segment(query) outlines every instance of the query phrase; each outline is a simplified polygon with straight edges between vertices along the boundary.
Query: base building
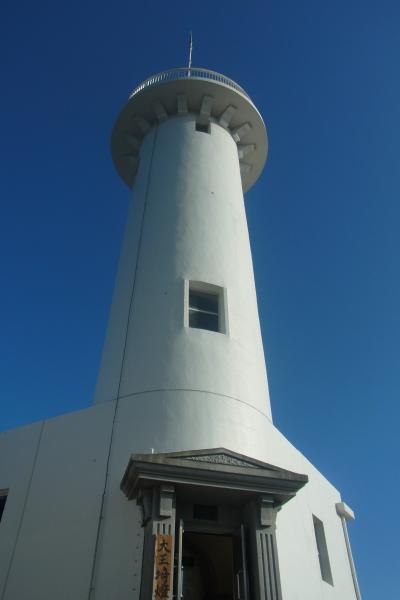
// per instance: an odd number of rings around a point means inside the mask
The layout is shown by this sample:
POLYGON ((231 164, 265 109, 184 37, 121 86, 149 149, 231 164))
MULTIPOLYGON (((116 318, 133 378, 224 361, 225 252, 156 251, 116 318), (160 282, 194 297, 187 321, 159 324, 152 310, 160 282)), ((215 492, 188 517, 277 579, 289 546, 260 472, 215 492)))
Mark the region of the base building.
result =
POLYGON ((272 420, 243 195, 258 179, 267 158, 267 136, 262 118, 246 92, 229 78, 206 69, 174 69, 151 77, 134 90, 116 122, 112 137, 112 153, 117 172, 133 191, 94 402, 90 408, 0 434, 0 600, 351 600, 360 598, 345 522, 355 517, 338 492, 274 426, 272 420))

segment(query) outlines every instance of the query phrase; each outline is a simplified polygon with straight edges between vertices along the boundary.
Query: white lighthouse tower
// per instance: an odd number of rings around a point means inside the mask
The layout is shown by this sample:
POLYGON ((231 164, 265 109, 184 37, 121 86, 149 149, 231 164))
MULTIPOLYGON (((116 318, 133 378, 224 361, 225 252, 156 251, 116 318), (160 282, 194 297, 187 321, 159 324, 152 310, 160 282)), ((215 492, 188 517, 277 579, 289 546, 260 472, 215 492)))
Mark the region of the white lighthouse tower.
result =
POLYGON ((202 447, 213 431, 219 437, 222 423, 229 422, 232 450, 243 435, 242 416, 257 413, 270 420, 271 416, 243 194, 258 178, 267 157, 267 136, 262 118, 246 93, 227 77, 201 69, 175 69, 151 78, 134 90, 115 124, 112 139, 112 152, 115 165, 123 180, 134 189, 108 332, 96 394, 96 402, 132 397, 136 403, 153 402, 162 423, 167 424, 159 411, 175 412, 161 439, 153 440, 157 449, 168 449, 175 438, 184 445, 183 435, 202 447))
POLYGON ((0 465, 0 488, 5 509, 0 531, 0 600, 44 600, 57 599, 118 600, 352 600, 360 598, 345 522, 355 516, 342 501, 339 492, 273 427, 243 194, 257 181, 267 158, 267 135, 263 120, 247 93, 231 79, 207 69, 173 69, 153 76, 137 87, 118 117, 112 135, 112 155, 118 174, 133 191, 93 407, 12 432, 0 439, 0 458, 6 450, 10 458, 0 465))
MULTIPOLYGON (((160 453, 224 447, 232 451, 260 457, 264 444, 254 430, 255 424, 271 420, 271 415, 243 193, 258 179, 267 157, 267 136, 262 118, 246 93, 227 77, 202 69, 175 69, 150 78, 134 90, 117 120, 112 137, 112 154, 117 169, 125 183, 134 188, 95 402, 123 401, 127 413, 125 421, 135 427, 139 411, 143 415, 142 428, 148 446, 160 453)), ((199 485, 196 493, 201 495, 203 486, 199 485)), ((158 530, 152 525, 150 536, 158 530)))

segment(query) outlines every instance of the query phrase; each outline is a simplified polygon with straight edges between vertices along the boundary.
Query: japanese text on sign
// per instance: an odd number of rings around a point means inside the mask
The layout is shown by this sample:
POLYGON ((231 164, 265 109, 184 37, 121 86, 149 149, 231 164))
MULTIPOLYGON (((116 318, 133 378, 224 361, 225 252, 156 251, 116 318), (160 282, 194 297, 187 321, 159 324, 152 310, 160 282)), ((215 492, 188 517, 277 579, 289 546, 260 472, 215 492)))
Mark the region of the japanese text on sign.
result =
POLYGON ((155 550, 154 571, 153 600, 168 600, 171 596, 171 574, 173 561, 172 550, 172 535, 165 535, 157 534, 155 537, 155 550))

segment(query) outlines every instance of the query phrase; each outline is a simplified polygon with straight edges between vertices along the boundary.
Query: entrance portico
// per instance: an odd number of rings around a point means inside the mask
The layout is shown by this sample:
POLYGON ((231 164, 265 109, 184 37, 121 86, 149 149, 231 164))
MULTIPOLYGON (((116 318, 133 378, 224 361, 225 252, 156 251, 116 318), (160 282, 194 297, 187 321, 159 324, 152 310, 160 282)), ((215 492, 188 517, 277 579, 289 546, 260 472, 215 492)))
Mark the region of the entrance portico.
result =
POLYGON ((204 450, 173 453, 132 455, 121 483, 121 488, 129 499, 135 498, 142 510, 142 525, 145 530, 141 589, 140 600, 186 599, 186 600, 282 600, 275 532, 277 512, 283 504, 293 498, 308 481, 308 477, 270 465, 222 448, 204 450))

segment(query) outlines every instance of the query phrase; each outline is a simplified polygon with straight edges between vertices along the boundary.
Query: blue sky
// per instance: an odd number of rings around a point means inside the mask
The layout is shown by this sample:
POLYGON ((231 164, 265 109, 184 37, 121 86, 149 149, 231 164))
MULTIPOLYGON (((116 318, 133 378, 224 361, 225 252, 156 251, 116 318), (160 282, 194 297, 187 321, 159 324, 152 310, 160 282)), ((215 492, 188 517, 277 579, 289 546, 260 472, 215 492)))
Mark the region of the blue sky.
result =
POLYGON ((109 138, 113 120, 133 87, 152 73, 186 63, 188 30, 194 33, 193 65, 211 68, 234 78, 249 92, 266 121, 271 153, 264 173, 246 200, 274 420, 277 426, 342 491, 344 500, 356 511, 357 519, 349 528, 364 600, 398 597, 398 497, 400 340, 399 225, 400 163, 398 145, 400 122, 400 4, 393 0, 286 1, 197 3, 183 7, 180 3, 151 2, 144 5, 126 1, 6 1, 3 5, 0 29, 2 91, 0 95, 0 197, 1 201, 0 244, 1 293, 0 298, 0 372, 2 407, 1 430, 86 406, 91 402, 109 308, 129 194, 114 172, 109 153, 109 138))

